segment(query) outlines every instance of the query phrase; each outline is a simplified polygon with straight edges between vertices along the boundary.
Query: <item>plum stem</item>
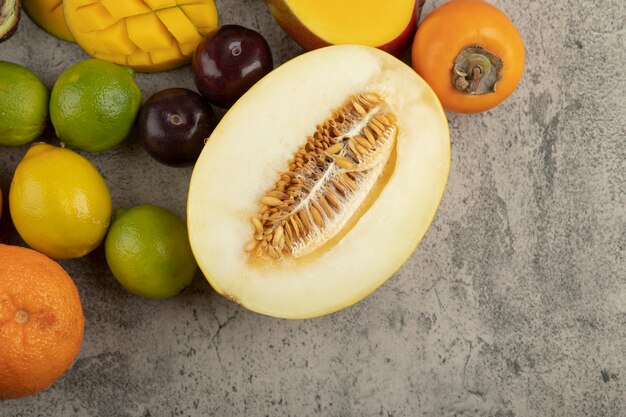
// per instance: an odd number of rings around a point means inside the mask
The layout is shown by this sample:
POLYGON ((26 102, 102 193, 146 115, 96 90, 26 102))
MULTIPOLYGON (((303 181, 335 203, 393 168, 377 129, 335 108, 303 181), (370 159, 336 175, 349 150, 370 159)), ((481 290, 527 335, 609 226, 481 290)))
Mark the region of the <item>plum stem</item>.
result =
POLYGON ((180 125, 182 122, 182 118, 178 115, 173 115, 172 117, 171 115, 171 120, 172 124, 176 125, 180 125))

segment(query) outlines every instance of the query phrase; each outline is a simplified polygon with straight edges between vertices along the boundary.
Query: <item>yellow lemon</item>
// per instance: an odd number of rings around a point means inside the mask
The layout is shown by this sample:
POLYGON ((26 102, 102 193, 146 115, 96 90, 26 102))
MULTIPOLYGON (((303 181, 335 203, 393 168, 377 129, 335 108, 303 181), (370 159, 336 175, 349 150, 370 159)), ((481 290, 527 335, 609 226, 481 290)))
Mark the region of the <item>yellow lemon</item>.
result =
POLYGON ((111 215, 111 199, 108 187, 98 170, 86 158, 71 150, 44 144, 35 144, 28 151, 16 169, 9 193, 9 207, 14 224, 19 234, 29 246, 55 259, 77 258, 89 253, 101 243, 109 226, 111 215))

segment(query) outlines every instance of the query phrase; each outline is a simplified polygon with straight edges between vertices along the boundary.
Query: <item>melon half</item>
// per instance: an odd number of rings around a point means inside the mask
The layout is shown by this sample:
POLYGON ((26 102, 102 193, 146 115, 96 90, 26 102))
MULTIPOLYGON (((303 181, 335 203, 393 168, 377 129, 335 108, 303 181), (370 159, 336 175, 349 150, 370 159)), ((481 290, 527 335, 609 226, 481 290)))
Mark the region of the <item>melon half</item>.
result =
POLYGON ((190 184, 187 212, 190 242, 197 261, 207 279, 217 292, 251 310, 266 315, 285 318, 308 318, 335 312, 364 298, 391 277, 412 254, 433 219, 443 194, 449 171, 450 150, 447 120, 438 99, 429 87, 411 68, 387 53, 368 46, 340 45, 320 49, 297 57, 273 71, 254 86, 226 114, 209 139, 195 166, 190 184))

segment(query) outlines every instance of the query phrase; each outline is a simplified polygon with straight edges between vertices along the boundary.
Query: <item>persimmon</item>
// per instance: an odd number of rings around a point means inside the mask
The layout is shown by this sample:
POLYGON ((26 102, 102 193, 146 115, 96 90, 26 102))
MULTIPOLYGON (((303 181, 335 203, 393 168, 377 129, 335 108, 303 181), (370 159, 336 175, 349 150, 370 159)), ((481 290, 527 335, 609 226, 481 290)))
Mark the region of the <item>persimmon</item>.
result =
POLYGON ((443 106, 448 110, 461 113, 475 113, 488 110, 499 104, 512 94, 522 77, 525 56, 523 41, 511 20, 498 8, 482 0, 452 0, 439 7, 426 17, 416 33, 412 50, 412 65, 416 72, 425 79, 438 96, 443 106))

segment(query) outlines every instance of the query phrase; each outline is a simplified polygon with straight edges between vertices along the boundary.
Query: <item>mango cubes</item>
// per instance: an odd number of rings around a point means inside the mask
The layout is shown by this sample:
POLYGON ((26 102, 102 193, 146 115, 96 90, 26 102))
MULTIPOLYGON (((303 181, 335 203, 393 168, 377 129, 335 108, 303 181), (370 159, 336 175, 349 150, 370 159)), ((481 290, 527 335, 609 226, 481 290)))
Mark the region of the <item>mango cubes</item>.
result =
POLYGON ((214 0, 64 0, 63 8, 67 25, 78 44, 93 57, 132 67, 137 71, 146 72, 166 71, 189 63, 192 54, 202 39, 218 28, 218 15, 214 0))

